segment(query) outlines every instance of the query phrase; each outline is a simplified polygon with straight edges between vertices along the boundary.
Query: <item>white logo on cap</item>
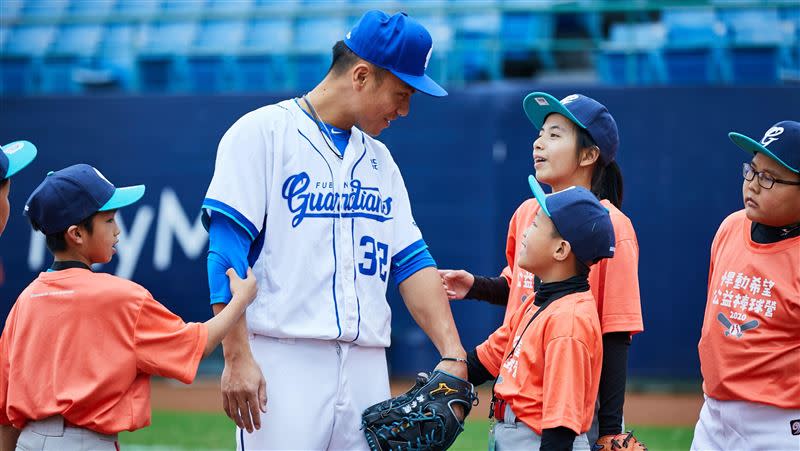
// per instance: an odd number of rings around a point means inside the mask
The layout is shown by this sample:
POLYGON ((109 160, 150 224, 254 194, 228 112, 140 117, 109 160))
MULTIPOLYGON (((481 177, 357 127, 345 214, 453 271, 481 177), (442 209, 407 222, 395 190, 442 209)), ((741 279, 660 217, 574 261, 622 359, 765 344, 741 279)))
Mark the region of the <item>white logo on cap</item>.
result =
POLYGON ((108 183, 108 184, 113 186, 113 184, 97 169, 93 167, 94 170, 98 176, 108 183))
POLYGON ((348 32, 346 36, 346 39, 349 39, 347 40, 351 39, 351 32, 348 32))
POLYGON ((15 153, 20 150, 24 147, 24 143, 20 142, 15 142, 11 144, 2 148, 2 151, 8 155, 14 154, 15 153))
POLYGON ((569 103, 578 99, 580 95, 576 94, 572 94, 564 98, 560 101, 560 103, 565 105, 569 103))
POLYGON ((432 45, 427 54, 424 66, 424 70, 426 70, 428 66, 432 53, 432 45))
POLYGON ((535 100, 539 106, 545 106, 549 105, 549 104, 546 98, 542 97, 535 97, 535 100))
POLYGON ((779 139, 777 136, 781 135, 784 131, 784 127, 771 127, 765 134, 761 141, 761 145, 767 146, 771 143, 779 139))

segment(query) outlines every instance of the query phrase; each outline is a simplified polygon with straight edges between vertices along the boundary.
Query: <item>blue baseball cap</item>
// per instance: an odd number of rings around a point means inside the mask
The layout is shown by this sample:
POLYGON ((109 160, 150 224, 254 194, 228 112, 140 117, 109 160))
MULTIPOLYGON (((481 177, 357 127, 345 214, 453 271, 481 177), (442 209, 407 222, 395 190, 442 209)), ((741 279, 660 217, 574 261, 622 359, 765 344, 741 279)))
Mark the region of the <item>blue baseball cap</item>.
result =
POLYGON ((435 97, 447 96, 447 92, 425 73, 432 51, 432 38, 425 27, 402 12, 390 16, 380 10, 370 10, 365 13, 346 36, 344 42, 347 47, 361 58, 377 66, 387 70, 416 90, 435 97))
POLYGON ((758 142, 744 135, 735 132, 731 132, 727 135, 736 145, 745 150, 754 154, 760 152, 772 158, 787 168, 796 173, 800 173, 800 122, 792 121, 782 121, 777 123, 767 130, 760 142, 758 142))
POLYGON ((10 143, 2 147, 0 154, 0 180, 4 180, 11 177, 32 162, 35 158, 37 154, 37 148, 30 142, 22 140, 10 143))
POLYGON ((619 145, 619 137, 617 124, 605 106, 591 98, 580 94, 572 94, 559 101, 551 95, 543 92, 534 92, 527 95, 523 102, 523 108, 529 119, 538 130, 542 127, 548 115, 552 113, 559 113, 583 129, 587 131, 600 149, 601 158, 605 163, 609 163, 615 159, 619 145))
POLYGON ((615 239, 614 230, 608 210, 598 201, 595 195, 585 188, 574 186, 558 192, 546 195, 541 186, 533 175, 529 175, 528 181, 534 195, 544 212, 553 222, 560 235, 570 243, 572 251, 580 261, 589 266, 604 258, 612 258, 615 250, 615 239))
POLYGON ((64 231, 70 226, 79 223, 97 212, 118 209, 133 204, 141 198, 146 190, 144 185, 117 188, 92 166, 85 164, 78 164, 48 174, 42 183, 35 189, 26 202, 24 212, 39 228, 45 235, 64 231))

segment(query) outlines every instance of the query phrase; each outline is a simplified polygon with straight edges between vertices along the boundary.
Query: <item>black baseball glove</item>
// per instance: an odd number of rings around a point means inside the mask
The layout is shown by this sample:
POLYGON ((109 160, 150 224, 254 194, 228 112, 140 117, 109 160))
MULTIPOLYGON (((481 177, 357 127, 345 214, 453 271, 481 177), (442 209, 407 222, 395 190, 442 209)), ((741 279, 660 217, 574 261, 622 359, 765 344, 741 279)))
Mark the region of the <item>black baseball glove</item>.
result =
POLYGON ((456 404, 463 406, 464 417, 469 414, 472 406, 477 404, 477 397, 472 384, 467 381, 436 369, 430 376, 426 373, 419 373, 414 386, 410 390, 403 394, 367 408, 362 415, 362 426, 368 443, 372 451, 445 450, 451 446, 463 429, 463 418, 459 419, 452 407, 456 404))

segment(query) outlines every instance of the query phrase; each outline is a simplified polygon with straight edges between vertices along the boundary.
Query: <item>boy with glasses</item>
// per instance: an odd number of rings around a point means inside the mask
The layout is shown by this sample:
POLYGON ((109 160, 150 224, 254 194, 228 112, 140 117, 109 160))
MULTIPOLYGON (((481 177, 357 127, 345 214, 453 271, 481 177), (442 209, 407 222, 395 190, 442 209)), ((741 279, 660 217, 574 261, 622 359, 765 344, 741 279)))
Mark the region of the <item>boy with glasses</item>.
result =
POLYGON ((769 449, 774 450, 800 450, 800 293, 800 122, 782 121, 770 128, 759 142, 738 133, 730 133, 729 137, 736 145, 753 154, 752 160, 744 165, 743 201, 744 209, 732 214, 722 222, 712 245, 707 302, 699 348, 705 400, 695 431, 691 450, 769 449))

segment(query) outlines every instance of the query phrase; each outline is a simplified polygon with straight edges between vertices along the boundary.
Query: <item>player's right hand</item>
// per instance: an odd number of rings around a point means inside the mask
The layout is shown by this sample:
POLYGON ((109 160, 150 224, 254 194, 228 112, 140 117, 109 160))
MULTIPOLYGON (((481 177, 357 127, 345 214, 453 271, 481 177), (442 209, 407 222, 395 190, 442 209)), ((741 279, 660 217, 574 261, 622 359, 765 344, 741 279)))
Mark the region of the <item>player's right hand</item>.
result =
POLYGON ((234 421, 238 427, 247 430, 250 434, 255 429, 261 429, 261 413, 267 413, 267 400, 266 381, 259 366, 251 355, 244 355, 234 359, 226 359, 221 381, 221 387, 224 412, 234 421))
POLYGON ((466 295, 472 287, 474 283, 474 276, 470 273, 464 270, 458 270, 440 269, 439 272, 445 291, 449 300, 459 300, 464 299, 466 295))
POLYGON ((257 288, 256 279, 251 268, 248 268, 246 279, 241 279, 233 268, 229 268, 226 272, 230 282, 230 289, 233 296, 238 296, 244 299, 248 305, 255 299, 257 292, 257 288))

